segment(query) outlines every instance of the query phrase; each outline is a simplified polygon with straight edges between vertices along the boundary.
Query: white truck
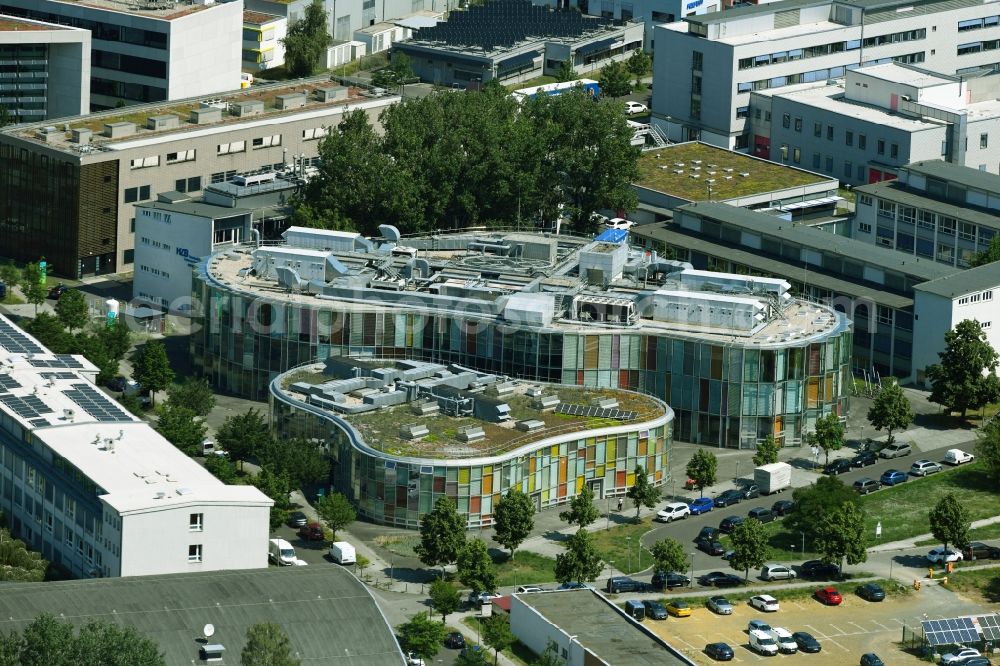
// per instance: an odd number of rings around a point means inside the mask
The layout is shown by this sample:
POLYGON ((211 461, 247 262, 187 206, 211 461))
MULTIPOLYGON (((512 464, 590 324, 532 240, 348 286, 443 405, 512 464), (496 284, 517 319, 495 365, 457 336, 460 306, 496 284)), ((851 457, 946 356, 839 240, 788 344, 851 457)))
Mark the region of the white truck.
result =
POLYGON ((282 566, 293 566, 297 564, 297 558, 294 548, 284 539, 277 538, 269 540, 269 560, 275 564, 282 566))
POLYGON ((329 553, 333 561, 343 565, 356 563, 356 552, 354 546, 347 542, 333 542, 329 549, 329 553))
POLYGON ((787 463, 779 462, 775 463, 756 467, 754 471, 754 482, 759 488, 761 493, 766 495, 780 492, 791 486, 791 466, 787 463))

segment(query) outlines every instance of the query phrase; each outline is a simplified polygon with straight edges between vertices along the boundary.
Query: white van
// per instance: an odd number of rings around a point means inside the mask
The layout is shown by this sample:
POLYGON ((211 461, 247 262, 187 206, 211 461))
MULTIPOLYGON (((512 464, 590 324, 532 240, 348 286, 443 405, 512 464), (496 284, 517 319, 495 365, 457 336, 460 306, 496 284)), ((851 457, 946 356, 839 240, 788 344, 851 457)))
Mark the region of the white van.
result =
POLYGON ((281 566, 291 566, 297 564, 297 559, 295 551, 291 544, 285 540, 279 538, 269 540, 269 561, 281 566))
POLYGON ((778 653, 778 647, 775 639, 765 632, 759 629, 749 630, 749 646, 756 652, 763 655, 773 655, 778 653))
POLYGON ((354 546, 347 542, 333 542, 329 549, 329 553, 333 561, 343 565, 356 563, 356 552, 354 546))

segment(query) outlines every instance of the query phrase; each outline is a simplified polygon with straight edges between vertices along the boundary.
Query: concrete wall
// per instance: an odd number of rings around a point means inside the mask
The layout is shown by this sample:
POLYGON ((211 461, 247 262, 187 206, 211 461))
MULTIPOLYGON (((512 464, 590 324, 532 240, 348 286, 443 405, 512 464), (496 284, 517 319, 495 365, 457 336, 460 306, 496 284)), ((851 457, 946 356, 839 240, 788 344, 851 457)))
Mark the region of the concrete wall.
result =
MULTIPOLYGON (((965 320, 974 319, 984 325, 988 342, 996 349, 1000 348, 1000 286, 985 291, 992 292, 992 299, 959 305, 959 297, 951 298, 915 289, 914 306, 914 323, 913 374, 909 380, 919 383, 924 382, 926 367, 941 361, 937 353, 944 349, 944 334, 965 320), (922 345, 918 341, 926 341, 922 345)), ((984 292, 972 292, 981 295, 984 292)))
POLYGON ((242 64, 242 40, 243 8, 241 2, 227 2, 172 20, 170 25, 168 77, 168 99, 178 99, 239 89, 242 64))

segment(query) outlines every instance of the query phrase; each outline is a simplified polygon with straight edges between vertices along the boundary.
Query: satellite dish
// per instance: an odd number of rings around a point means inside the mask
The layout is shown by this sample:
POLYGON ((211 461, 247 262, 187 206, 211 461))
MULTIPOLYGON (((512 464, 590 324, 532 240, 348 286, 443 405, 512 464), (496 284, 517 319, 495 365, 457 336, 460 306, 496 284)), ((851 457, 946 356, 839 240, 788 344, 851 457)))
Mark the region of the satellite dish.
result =
POLYGON ((214 635, 215 631, 214 625, 208 622, 203 628, 204 637, 209 638, 214 635))

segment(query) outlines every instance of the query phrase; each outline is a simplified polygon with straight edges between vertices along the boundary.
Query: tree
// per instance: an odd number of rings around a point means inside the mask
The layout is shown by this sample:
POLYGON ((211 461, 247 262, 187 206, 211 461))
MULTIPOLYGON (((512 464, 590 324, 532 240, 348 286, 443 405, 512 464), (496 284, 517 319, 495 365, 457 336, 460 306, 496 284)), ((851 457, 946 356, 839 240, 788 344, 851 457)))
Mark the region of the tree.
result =
POLYGON ((988 247, 984 250, 977 253, 969 260, 969 267, 977 267, 1000 260, 1000 234, 992 238, 988 247))
POLYGON ((487 666, 487 651, 481 650, 462 650, 456 658, 455 663, 456 666, 487 666))
POLYGON ((902 430, 908 427, 912 421, 913 417, 910 404, 897 382, 891 380, 880 388, 867 415, 869 422, 879 431, 885 429, 888 433, 888 443, 892 443, 894 439, 892 434, 894 430, 902 430))
POLYGON ((155 405, 155 393, 166 389, 174 379, 174 372, 170 365, 163 342, 152 340, 145 343, 136 353, 133 360, 133 377, 150 396, 151 403, 155 405))
POLYGON ((98 335, 93 335, 80 332, 71 338, 71 353, 80 353, 98 368, 97 383, 102 384, 106 383, 118 374, 119 368, 118 360, 112 358, 104 344, 98 335))
POLYGON ((427 612, 421 612, 412 617, 410 621, 398 627, 397 632, 404 650, 411 652, 426 660, 433 658, 438 652, 447 632, 444 623, 435 621, 430 618, 427 612))
POLYGON ((336 541, 337 532, 345 528, 356 520, 356 512, 349 500, 342 494, 338 492, 331 492, 323 497, 317 504, 316 508, 319 516, 323 519, 333 532, 333 541, 336 541))
POLYGON ((655 569, 659 571, 681 571, 685 570, 687 563, 687 555, 683 546, 675 539, 668 537, 657 541, 653 544, 650 550, 655 562, 655 569))
POLYGON ((548 640, 546 647, 536 660, 530 666, 565 666, 566 661, 559 656, 559 647, 553 640, 548 640))
POLYGON ((97 334, 98 338, 102 341, 110 356, 116 363, 124 359, 132 345, 132 337, 131 332, 126 324, 119 320, 115 320, 112 325, 100 328, 97 334))
POLYGON ((4 283, 11 290, 21 282, 21 270, 16 267, 13 263, 9 261, 0 262, 0 282, 4 283))
POLYGON ((494 649, 495 653, 495 664, 499 664, 499 652, 505 650, 514 644, 517 640, 510 628, 510 623, 509 616, 505 613, 497 613, 483 620, 483 640, 485 644, 494 649))
POLYGON ((575 80, 579 78, 578 74, 573 67, 571 60, 567 59, 562 61, 555 75, 558 82, 567 82, 575 80))
POLYGON ((560 520, 579 527, 585 527, 595 522, 600 514, 599 510, 593 505, 594 493, 588 486, 584 486, 580 493, 576 494, 571 500, 569 504, 569 509, 560 513, 559 516, 560 520))
POLYGON ((41 312, 31 319, 22 320, 20 324, 23 329, 34 337, 53 353, 69 353, 74 344, 73 337, 66 332, 64 326, 57 316, 45 312, 41 312))
POLYGON ((139 633, 134 627, 127 625, 121 626, 109 622, 92 621, 81 627, 73 647, 74 656, 72 664, 103 664, 107 665, 124 664, 139 666, 162 666, 166 664, 165 656, 156 643, 139 633))
POLYGON ((251 484, 275 502, 270 511, 270 526, 273 531, 281 526, 287 519, 291 506, 289 499, 290 484, 286 475, 276 474, 264 466, 256 475, 251 478, 251 484))
POLYGON ((291 644, 287 634, 278 624, 268 622, 252 624, 246 631, 246 643, 241 654, 241 666, 299 666, 300 660, 292 656, 291 644))
POLYGON ((315 441, 299 438, 276 440, 268 437, 255 454, 259 464, 271 467, 274 471, 287 473, 293 487, 303 489, 310 485, 328 479, 330 472, 330 460, 315 441))
POLYGON ((89 309, 85 298, 82 292, 76 289, 69 289, 61 295, 55 306, 55 310, 58 317, 65 327, 69 329, 71 333, 76 329, 81 329, 87 324, 89 317, 89 309))
POLYGON ((172 384, 167 388, 169 403, 175 406, 184 407, 201 416, 206 416, 215 407, 215 397, 211 388, 206 380, 187 376, 180 384, 172 384))
POLYGON ((461 605, 461 593, 455 586, 441 578, 437 578, 431 584, 429 590, 429 595, 431 607, 435 612, 441 614, 443 623, 445 622, 448 615, 458 610, 461 605))
POLYGON ((12 538, 9 532, 5 529, 0 529, 0 581, 15 582, 40 582, 44 580, 48 565, 38 552, 28 550, 26 544, 21 540, 12 538))
POLYGON ((456 561, 465 543, 465 521, 458 515, 454 501, 446 497, 440 497, 431 512, 424 515, 420 523, 420 543, 414 549, 421 562, 429 566, 444 566, 456 561))
POLYGON ((123 393, 118 399, 119 403, 128 411, 134 415, 144 419, 146 408, 137 394, 123 393))
POLYGON ((768 547, 768 535, 762 523, 754 518, 749 518, 734 529, 731 536, 733 553, 729 563, 735 570, 745 570, 745 579, 749 579, 749 569, 761 567, 767 559, 768 547))
POLYGON ((604 564, 593 543, 592 538, 585 528, 581 528, 564 542, 565 552, 557 555, 555 566, 555 577, 558 582, 563 583, 593 581, 599 576, 603 568, 604 564))
POLYGON ((927 379, 932 383, 931 401, 942 405, 950 412, 959 411, 964 420, 968 409, 978 409, 1000 399, 1000 379, 996 374, 999 358, 996 350, 990 345, 980 323, 974 320, 964 320, 945 334, 946 349, 938 354, 941 363, 928 366, 926 370, 927 379))
POLYGON ((392 54, 390 67, 399 83, 401 84, 414 78, 415 76, 410 57, 406 53, 394 51, 392 54))
POLYGON ((26 300, 35 306, 35 315, 38 316, 38 306, 44 302, 47 295, 47 291, 41 281, 42 275, 39 264, 34 262, 30 262, 23 267, 21 276, 20 285, 26 300))
POLYGON ((855 565, 867 560, 867 538, 864 525, 866 515, 857 503, 846 503, 823 515, 817 524, 814 533, 816 549, 822 556, 823 561, 836 564, 842 568, 843 559, 846 558, 848 564, 855 565))
POLYGON ((235 464, 227 456, 211 455, 205 459, 204 464, 205 469, 226 485, 236 485, 240 483, 235 464))
POLYGON ((759 466, 776 463, 777 462, 779 447, 772 434, 767 436, 765 439, 757 444, 757 448, 753 458, 753 462, 755 466, 759 466))
POLYGON ((686 468, 686 472, 688 477, 693 480, 700 493, 700 497, 704 497, 704 488, 710 486, 716 482, 717 464, 717 458, 712 452, 702 449, 698 449, 693 455, 686 468))
POLYGON ((649 71, 652 61, 649 55, 645 53, 642 49, 636 49, 626 62, 626 66, 628 70, 635 78, 637 87, 641 85, 641 80, 649 71))
POLYGON ((602 96, 613 98, 618 98, 631 93, 632 88, 629 71, 623 63, 615 61, 604 66, 598 80, 602 96))
POLYGON ((793 492, 793 499, 797 509, 784 520, 789 529, 793 531, 802 531, 814 535, 817 526, 822 518, 842 505, 848 503, 856 505, 860 504, 859 495, 851 488, 843 483, 837 476, 821 476, 813 485, 796 488, 793 492))
POLYGON ((23 629, 21 640, 20 660, 23 666, 33 666, 68 665, 72 663, 74 634, 72 625, 58 620, 50 614, 44 613, 37 617, 23 629))
POLYGON ((251 407, 245 413, 227 417, 216 435, 217 444, 227 452, 232 459, 239 462, 242 470, 242 463, 246 460, 257 456, 271 441, 270 429, 267 422, 261 412, 251 407))
POLYGON ((929 519, 931 532, 935 538, 941 541, 946 550, 950 544, 960 548, 967 546, 969 542, 968 532, 971 526, 967 510, 956 497, 953 493, 949 493, 941 499, 929 513, 929 519))
POLYGON ((995 484, 1000 484, 1000 419, 993 417, 977 434, 977 440, 975 454, 982 463, 986 472, 995 484))
POLYGON ((650 484, 645 468, 639 464, 634 471, 635 480, 631 488, 626 492, 626 496, 632 501, 636 509, 636 521, 638 521, 641 507, 653 508, 659 500, 661 495, 660 489, 655 487, 650 484))
POLYGON ((466 542, 460 551, 457 558, 457 571, 460 581, 474 592, 480 592, 493 593, 497 590, 498 584, 496 569, 485 542, 481 539, 476 538, 466 542))
POLYGON ((845 428, 837 414, 831 413, 816 420, 815 430, 807 435, 807 440, 811 446, 817 447, 825 451, 826 464, 829 464, 829 452, 841 449, 844 442, 845 428))
POLYGON ((286 37, 281 40, 285 48, 285 67, 291 78, 299 78, 313 75, 319 66, 323 55, 333 41, 327 29, 328 15, 321 0, 314 0, 306 9, 303 18, 297 21, 288 28, 286 37))
POLYGON ((187 455, 192 456, 201 455, 201 444, 205 437, 206 427, 203 422, 195 418, 196 414, 185 406, 175 406, 170 402, 159 407, 156 428, 164 437, 187 455))
POLYGON ((519 489, 513 487, 494 507, 493 513, 494 523, 494 539, 499 543, 510 550, 512 560, 516 549, 530 534, 534 526, 534 518, 535 508, 534 503, 530 497, 519 489))

